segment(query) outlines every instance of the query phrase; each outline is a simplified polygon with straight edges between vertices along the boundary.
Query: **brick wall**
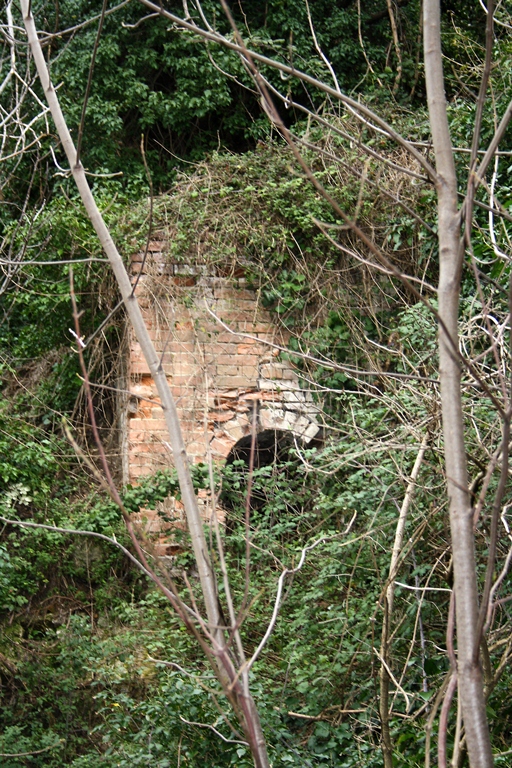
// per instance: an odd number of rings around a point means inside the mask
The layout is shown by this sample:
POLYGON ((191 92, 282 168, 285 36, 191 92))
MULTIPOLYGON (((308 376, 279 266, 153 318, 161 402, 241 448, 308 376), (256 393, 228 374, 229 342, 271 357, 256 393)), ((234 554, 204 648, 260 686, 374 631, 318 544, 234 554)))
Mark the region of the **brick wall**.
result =
MULTIPOLYGON (((206 461, 210 455, 215 462, 224 459, 238 439, 250 432, 253 417, 258 429, 272 428, 289 430, 308 440, 318 431, 317 408, 308 392, 301 388, 296 371, 289 364, 277 361, 277 351, 266 343, 287 344, 285 334, 274 325, 270 314, 260 307, 256 293, 248 289, 243 276, 222 276, 203 265, 170 263, 164 241, 156 240, 150 244, 145 264, 141 252, 132 259, 132 280, 138 279, 136 292, 151 336, 162 361, 178 409, 188 453, 193 461, 206 461), (208 310, 223 322, 223 326, 208 310)), ((136 482, 140 477, 173 464, 163 414, 154 383, 133 332, 129 330, 129 358, 127 372, 129 397, 126 403, 124 462, 124 481, 136 482)), ((150 522, 150 527, 159 526, 156 521, 150 522)))

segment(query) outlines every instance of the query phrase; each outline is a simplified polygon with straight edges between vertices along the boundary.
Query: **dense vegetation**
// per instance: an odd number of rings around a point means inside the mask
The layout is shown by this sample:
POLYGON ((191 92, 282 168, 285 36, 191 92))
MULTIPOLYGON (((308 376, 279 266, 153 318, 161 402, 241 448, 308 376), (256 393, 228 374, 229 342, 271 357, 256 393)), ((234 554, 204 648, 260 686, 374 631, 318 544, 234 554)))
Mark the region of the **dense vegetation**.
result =
MULTIPOLYGON (((398 766, 424 765, 427 721, 436 711, 449 669, 445 633, 452 581, 437 388, 436 321, 417 295, 388 273, 378 274, 364 262, 369 254, 300 173, 282 139, 266 125, 246 71, 236 56, 153 17, 139 23, 144 10, 130 2, 104 19, 85 122, 82 162, 93 172, 96 196, 125 258, 156 228, 172 232, 171 256, 186 261, 188 254, 241 270, 291 336, 288 355, 321 399, 330 431, 325 447, 255 471, 254 494, 266 500, 254 514, 252 571, 246 595, 246 552, 243 533, 244 475, 238 466, 216 469, 215 486, 233 489, 233 521, 224 537, 235 600, 251 606, 241 631, 249 654, 265 633, 281 568, 295 568, 303 547, 319 542, 287 585, 284 608, 269 643, 254 667, 254 692, 274 765, 380 768, 379 653, 385 593, 397 517, 422 440, 427 440, 400 560, 392 628, 393 703, 390 724, 398 766), (372 377, 357 375, 358 370, 387 373, 372 377)), ((44 530, 20 529, 4 524, 0 539, 0 750, 2 765, 89 768, 124 766, 252 766, 249 751, 230 729, 217 680, 165 600, 119 550, 105 542, 44 530)), ((83 450, 96 456, 71 333, 70 266, 79 307, 90 377, 105 388, 95 390, 96 417, 106 446, 114 437, 116 385, 124 322, 101 249, 81 208, 52 129, 39 118, 38 139, 22 156, 12 156, 16 132, 5 141, 0 218, 4 279, 0 296, 0 516, 105 534, 131 548, 120 513, 66 439, 64 425, 70 425, 83 450)), ((396 169, 408 162, 393 144, 300 86, 268 70, 269 81, 299 107, 280 110, 321 183, 434 305, 438 258, 432 187, 396 169), (300 108, 320 110, 328 125, 314 126, 300 108), (365 143, 383 158, 361 159, 357 142, 365 143)), ((385 3, 310 3, 316 37, 345 91, 355 89, 419 144, 429 141, 418 31, 419 1, 395 3, 398 40, 394 42, 385 3)), ((68 122, 77 133, 98 22, 79 26, 101 12, 102 2, 33 3, 46 32, 78 27, 45 43, 68 122)), ((476 210, 478 233, 472 245, 480 268, 465 275, 461 320, 466 348, 492 370, 481 308, 491 300, 496 323, 506 325, 509 263, 494 256, 510 244, 510 217, 503 219, 496 244, 487 230, 487 211, 476 210)), ((238 3, 233 11, 251 46, 325 80, 330 76, 311 35, 305 2, 238 3)), ((482 61, 481 21, 465 2, 443 5, 453 143, 467 150, 482 61)), ((502 603, 488 637, 488 658, 499 673, 488 679, 496 766, 510 760, 510 604, 502 603)), ((485 462, 500 440, 500 425, 490 401, 469 385, 465 397, 473 493, 479 495, 485 462)), ((493 74, 494 101, 484 112, 484 144, 511 97, 509 41, 500 40, 501 65, 493 74)), ((139 488, 122 489, 124 505, 131 513, 179 492, 171 471, 151 477, 139 488)), ((510 212, 512 165, 497 168, 503 210, 510 212)), ((488 518, 484 518, 477 539, 482 580, 487 554, 488 518)), ((186 538, 173 570, 195 576, 186 538)), ((215 1, 207 1, 203 11, 226 33, 229 28, 215 1)), ((196 486, 209 489, 207 468, 195 470, 196 486)), ((24 101, 26 122, 38 115, 37 103, 24 101)), ((498 562, 506 560, 508 540, 498 540, 498 562)), ((457 738, 455 718, 449 725, 449 744, 457 738)), ((510 135, 499 149, 512 151, 510 135)))

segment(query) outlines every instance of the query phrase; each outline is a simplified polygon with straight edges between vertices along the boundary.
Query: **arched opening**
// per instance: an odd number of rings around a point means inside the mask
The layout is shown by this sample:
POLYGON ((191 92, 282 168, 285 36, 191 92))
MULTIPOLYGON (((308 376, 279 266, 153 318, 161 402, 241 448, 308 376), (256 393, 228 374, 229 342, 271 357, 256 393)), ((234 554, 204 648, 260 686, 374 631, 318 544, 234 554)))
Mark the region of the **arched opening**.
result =
MULTIPOLYGON (((253 468, 257 469, 284 461, 288 458, 291 449, 303 447, 305 443, 289 431, 274 429, 266 429, 257 433, 254 437, 254 445, 253 468)), ((249 434, 238 440, 229 453, 225 462, 225 466, 229 466, 239 462, 243 462, 249 468, 251 461, 251 456, 253 441, 253 435, 249 434)))
POLYGON ((247 504, 248 484, 252 454, 252 478, 249 502, 251 511, 255 513, 252 519, 271 528, 279 520, 290 515, 300 515, 303 509, 303 503, 309 503, 309 478, 301 455, 303 450, 320 447, 323 441, 323 433, 307 443, 289 431, 274 429, 265 429, 254 435, 245 435, 232 448, 225 462, 223 473, 222 492, 220 498, 221 504, 226 510, 226 529, 230 534, 245 517, 244 511, 247 504))

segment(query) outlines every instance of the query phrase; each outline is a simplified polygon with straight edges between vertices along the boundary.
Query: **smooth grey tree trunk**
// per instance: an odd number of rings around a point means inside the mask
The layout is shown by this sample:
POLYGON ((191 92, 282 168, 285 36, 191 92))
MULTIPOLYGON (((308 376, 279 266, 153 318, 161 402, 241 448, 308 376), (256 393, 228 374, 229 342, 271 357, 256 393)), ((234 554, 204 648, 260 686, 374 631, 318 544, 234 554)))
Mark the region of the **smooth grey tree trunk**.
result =
POLYGON ((478 657, 478 600, 472 511, 468 482, 467 464, 464 439, 464 424, 461 394, 461 363, 457 353, 459 344, 458 323, 460 286, 464 251, 461 241, 461 218, 457 203, 457 178, 449 129, 442 63, 440 15, 440 0, 424 0, 424 59, 429 113, 437 171, 438 227, 440 272, 438 291, 440 324, 439 331, 439 358, 443 433, 453 559, 457 633, 459 693, 471 768, 492 768, 493 761, 485 703, 483 676, 478 657))

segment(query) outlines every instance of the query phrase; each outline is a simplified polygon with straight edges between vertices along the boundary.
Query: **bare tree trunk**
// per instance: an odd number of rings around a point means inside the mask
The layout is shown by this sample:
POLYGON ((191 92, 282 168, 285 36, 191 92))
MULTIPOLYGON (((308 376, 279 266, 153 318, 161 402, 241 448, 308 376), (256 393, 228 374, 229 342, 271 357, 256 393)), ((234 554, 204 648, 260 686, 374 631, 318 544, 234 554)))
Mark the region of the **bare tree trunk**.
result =
POLYGON ((194 490, 185 447, 175 404, 166 376, 147 329, 124 264, 101 215, 90 189, 83 166, 77 157, 77 153, 53 86, 38 38, 30 0, 20 0, 25 28, 40 80, 72 173, 88 215, 114 272, 126 310, 159 393, 173 453, 173 459, 177 472, 199 576, 208 622, 208 634, 211 639, 221 682, 230 700, 235 703, 236 712, 249 744, 256 768, 268 768, 269 764, 265 741, 255 703, 246 686, 242 686, 232 663, 230 653, 221 623, 215 575, 212 568, 196 497, 194 490))
POLYGON ((479 663, 477 630, 478 620, 478 602, 472 513, 468 483, 461 391, 461 368, 458 356, 458 319, 460 284, 464 249, 461 243, 461 217, 457 207, 457 179, 449 130, 442 64, 439 0, 424 0, 424 60, 429 112, 437 170, 438 224, 440 273, 438 290, 440 326, 439 331, 439 357, 443 432, 453 558, 457 632, 459 689, 471 768, 492 768, 493 760, 486 714, 482 671, 479 663))
POLYGON ((86 210, 114 272, 127 312, 158 390, 161 399, 173 453, 173 459, 177 470, 193 546, 199 572, 209 624, 213 631, 220 623, 215 585, 198 507, 188 466, 184 443, 174 401, 166 380, 166 376, 148 332, 137 300, 133 293, 131 282, 121 257, 104 222, 91 191, 81 162, 76 163, 76 151, 47 68, 38 39, 34 20, 28 0, 22 0, 21 4, 26 30, 39 77, 72 172, 86 210))

